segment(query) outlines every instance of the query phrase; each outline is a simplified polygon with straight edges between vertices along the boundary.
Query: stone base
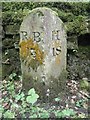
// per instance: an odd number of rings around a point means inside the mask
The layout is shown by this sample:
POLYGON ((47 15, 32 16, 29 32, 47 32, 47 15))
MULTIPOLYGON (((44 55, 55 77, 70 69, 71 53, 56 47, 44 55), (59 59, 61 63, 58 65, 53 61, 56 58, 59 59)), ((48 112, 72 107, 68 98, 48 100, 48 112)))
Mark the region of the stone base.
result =
POLYGON ((45 84, 42 80, 35 80, 31 77, 29 76, 31 75, 26 76, 28 75, 23 74, 23 89, 25 92, 26 93, 32 88, 34 88, 35 89, 37 94, 38 94, 41 101, 46 102, 47 102, 48 99, 48 102, 52 102, 53 99, 57 97, 66 92, 66 75, 67 77, 66 72, 63 72, 59 78, 57 79, 56 79, 52 77, 48 80, 49 82, 49 84, 45 84))

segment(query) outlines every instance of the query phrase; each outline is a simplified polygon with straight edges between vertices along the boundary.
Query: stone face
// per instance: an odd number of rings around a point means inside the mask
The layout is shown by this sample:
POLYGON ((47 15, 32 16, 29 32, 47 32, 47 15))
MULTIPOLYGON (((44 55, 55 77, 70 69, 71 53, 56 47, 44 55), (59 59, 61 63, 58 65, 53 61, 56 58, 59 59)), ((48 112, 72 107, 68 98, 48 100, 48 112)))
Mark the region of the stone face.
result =
POLYGON ((21 66, 23 78, 23 89, 27 90, 33 87, 36 89, 41 98, 49 95, 53 96, 57 95, 64 90, 62 89, 65 88, 65 80, 66 62, 67 45, 66 40, 66 35, 63 23, 59 18, 55 12, 48 8, 37 8, 33 10, 32 10, 30 14, 24 18, 20 28, 20 50, 21 66))

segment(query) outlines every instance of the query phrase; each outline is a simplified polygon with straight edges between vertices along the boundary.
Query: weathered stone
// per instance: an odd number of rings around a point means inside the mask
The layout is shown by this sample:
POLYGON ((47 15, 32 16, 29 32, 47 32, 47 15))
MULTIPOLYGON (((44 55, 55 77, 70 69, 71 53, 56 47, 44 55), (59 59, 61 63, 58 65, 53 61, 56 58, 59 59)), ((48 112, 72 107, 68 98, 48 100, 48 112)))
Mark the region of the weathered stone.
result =
POLYGON ((87 33, 90 33, 90 19, 86 20, 87 24, 87 33))
POLYGON ((33 10, 32 10, 30 14, 26 17, 25 18, 22 23, 20 29, 20 50, 21 66, 23 78, 23 89, 27 90, 33 87, 36 89, 41 98, 45 98, 44 99, 50 96, 50 98, 52 98, 56 96, 63 91, 65 87, 66 67, 66 56, 67 50, 66 35, 63 22, 61 21, 55 12, 48 8, 37 8, 33 10))
POLYGON ((4 49, 8 49, 15 48, 15 45, 19 43, 19 37, 17 36, 18 37, 11 39, 13 38, 7 38, 3 39, 2 44, 2 48, 4 49))
POLYGON ((21 73, 20 70, 21 72, 20 65, 19 54, 17 50, 13 49, 8 49, 2 52, 2 79, 3 79, 7 78, 8 80, 9 75, 13 73, 20 74, 21 73))
POLYGON ((0 23, 0 41, 2 38, 2 25, 0 23))
POLYGON ((19 27, 21 26, 17 25, 7 25, 5 28, 5 33, 8 34, 18 34, 19 32, 19 27))
POLYGON ((78 49, 78 41, 77 36, 70 36, 72 37, 68 37, 67 40, 67 49, 72 49, 70 50, 77 49, 78 49))
POLYGON ((9 38, 10 39, 7 38, 3 40, 2 43, 2 48, 6 49, 11 48, 13 47, 14 49, 14 43, 15 41, 14 40, 9 38))

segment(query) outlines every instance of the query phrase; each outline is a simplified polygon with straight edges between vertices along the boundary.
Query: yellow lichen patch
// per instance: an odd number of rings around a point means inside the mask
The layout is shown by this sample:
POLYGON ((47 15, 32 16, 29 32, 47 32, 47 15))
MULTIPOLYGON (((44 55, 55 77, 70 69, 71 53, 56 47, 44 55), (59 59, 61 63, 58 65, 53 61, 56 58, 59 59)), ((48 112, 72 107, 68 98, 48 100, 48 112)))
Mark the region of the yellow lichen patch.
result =
POLYGON ((28 53, 27 46, 27 42, 26 41, 22 41, 19 45, 20 45, 20 56, 23 58, 27 57, 28 53))
POLYGON ((33 42, 33 41, 31 38, 30 40, 24 41, 23 40, 20 44, 20 54, 21 58, 27 59, 25 58, 29 57, 29 59, 30 57, 29 62, 32 60, 37 60, 41 65, 43 62, 44 54, 40 49, 38 44, 33 42), (33 57, 31 53, 31 49, 32 50, 35 52, 35 56, 33 57))
POLYGON ((57 55, 55 59, 56 64, 60 64, 60 55, 57 55))

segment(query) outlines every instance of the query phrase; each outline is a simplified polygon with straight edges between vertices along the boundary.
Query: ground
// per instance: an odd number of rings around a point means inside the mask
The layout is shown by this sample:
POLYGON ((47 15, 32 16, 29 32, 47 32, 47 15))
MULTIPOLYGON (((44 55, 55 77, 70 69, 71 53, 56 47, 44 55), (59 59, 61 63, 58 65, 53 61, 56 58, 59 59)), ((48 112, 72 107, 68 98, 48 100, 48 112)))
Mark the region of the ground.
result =
POLYGON ((12 114, 10 114, 10 118, 13 117, 19 117, 19 118, 23 116, 23 117, 28 118, 39 118, 37 117, 44 118, 60 118, 64 117, 69 118, 88 118, 88 108, 89 104, 88 100, 90 99, 89 93, 85 90, 81 90, 80 87, 80 83, 76 81, 72 80, 67 80, 67 87, 68 91, 61 97, 63 98, 54 98, 56 99, 52 100, 52 103, 47 102, 49 101, 48 98, 46 103, 42 103, 42 102, 36 99, 36 102, 32 105, 27 104, 27 101, 24 100, 24 97, 22 97, 23 99, 20 98, 20 95, 24 96, 22 94, 18 94, 22 92, 22 85, 20 80, 12 82, 12 80, 10 80, 11 82, 4 80, 2 82, 2 87, 0 88, 2 92, 2 96, 0 92, 0 97, 2 97, 2 99, 0 100, 2 103, 3 112, 2 113, 2 117, 6 118, 8 114, 8 112, 12 114), (41 111, 43 111, 42 115, 41 112, 41 111), (39 111, 38 113, 36 112, 39 111), (30 111, 31 109, 31 113, 30 111), (61 114, 63 113, 63 115, 61 114), (62 110, 62 113, 61 112, 62 110))

